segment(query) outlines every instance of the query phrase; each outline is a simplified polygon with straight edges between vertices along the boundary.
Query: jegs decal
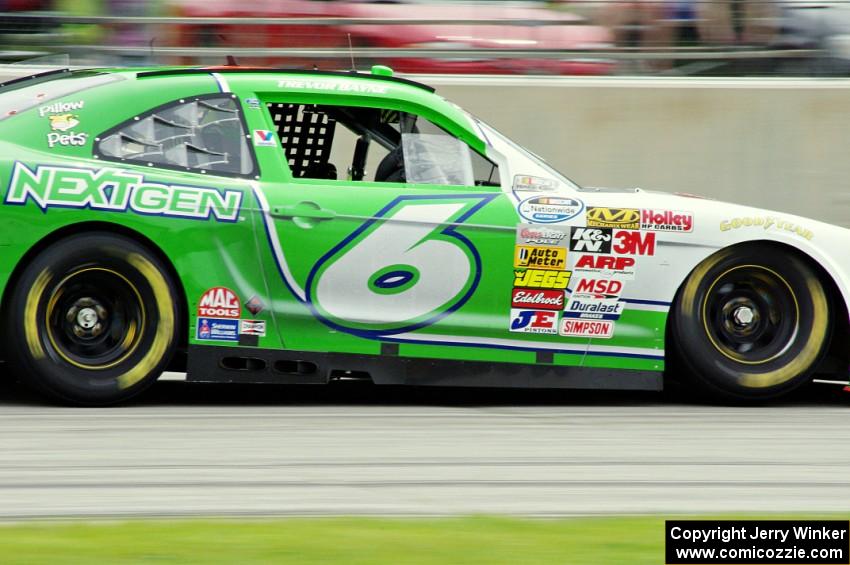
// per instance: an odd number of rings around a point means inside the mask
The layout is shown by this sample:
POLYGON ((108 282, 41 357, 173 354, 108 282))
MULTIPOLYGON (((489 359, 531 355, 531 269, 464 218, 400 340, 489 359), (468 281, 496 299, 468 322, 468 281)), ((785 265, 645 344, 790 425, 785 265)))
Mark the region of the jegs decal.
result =
POLYGON ((50 208, 74 208, 121 212, 131 211, 139 214, 194 219, 214 219, 220 222, 234 222, 238 219, 243 195, 241 191, 189 186, 169 185, 146 181, 142 175, 114 168, 89 169, 39 165, 32 169, 17 161, 4 198, 5 205, 25 205, 29 199, 45 212, 50 208))
POLYGON ((522 288, 549 289, 566 289, 569 283, 571 275, 571 271, 557 271, 537 269, 514 270, 514 282, 512 286, 522 288))

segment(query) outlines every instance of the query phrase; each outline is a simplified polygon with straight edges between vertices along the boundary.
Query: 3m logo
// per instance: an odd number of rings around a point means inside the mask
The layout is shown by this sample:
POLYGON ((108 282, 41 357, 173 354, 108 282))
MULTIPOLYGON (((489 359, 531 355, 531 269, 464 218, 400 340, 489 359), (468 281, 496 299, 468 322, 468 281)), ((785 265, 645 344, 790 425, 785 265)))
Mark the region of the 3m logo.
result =
POLYGON ((566 289, 570 280, 571 272, 567 271, 556 271, 536 269, 515 270, 514 287, 527 288, 552 289, 566 289))
POLYGON ((512 332, 535 333, 557 334, 558 313, 550 311, 511 309, 511 322, 509 330, 512 332))
POLYGON ((551 310, 562 310, 564 307, 564 292, 560 290, 515 288, 512 292, 512 302, 511 304, 513 308, 529 308, 551 310))
POLYGON ((636 209, 590 207, 587 209, 586 220, 587 226, 594 227, 605 227, 625 229, 639 229, 640 225, 640 211, 636 209))
POLYGON ((223 287, 214 287, 206 291, 202 296, 199 302, 198 309, 198 316, 209 318, 239 318, 241 315, 241 305, 238 296, 230 289, 223 287))
POLYGON ((555 270, 560 270, 564 269, 566 262, 566 249, 558 247, 544 247, 516 246, 514 266, 520 268, 528 267, 555 270))
POLYGON ((615 242, 613 246, 613 251, 618 254, 629 255, 646 255, 650 256, 654 255, 655 247, 655 232, 625 231, 615 231, 614 236, 615 242))
POLYGON ((612 228, 601 228, 571 227, 570 250, 580 252, 603 253, 611 253, 612 228))

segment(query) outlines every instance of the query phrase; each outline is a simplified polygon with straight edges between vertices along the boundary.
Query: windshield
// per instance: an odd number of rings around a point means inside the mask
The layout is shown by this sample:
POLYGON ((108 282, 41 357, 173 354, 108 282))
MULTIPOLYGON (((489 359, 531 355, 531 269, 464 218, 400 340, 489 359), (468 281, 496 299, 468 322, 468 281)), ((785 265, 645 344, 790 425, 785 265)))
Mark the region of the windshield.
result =
POLYGON ((20 113, 31 108, 45 104, 53 100, 84 90, 123 79, 118 75, 101 73, 93 74, 67 74, 57 78, 53 76, 45 76, 45 80, 41 80, 37 77, 29 81, 9 85, 9 90, 0 90, 0 121, 20 113))
POLYGON ((554 179, 572 189, 580 190, 579 185, 569 179, 547 164, 544 160, 525 148, 517 144, 490 126, 471 115, 467 113, 468 117, 478 126, 485 138, 496 150, 500 150, 500 146, 506 146, 510 151, 500 151, 506 155, 510 155, 514 161, 512 168, 516 171, 520 171, 524 174, 535 174, 535 170, 540 174, 554 179))

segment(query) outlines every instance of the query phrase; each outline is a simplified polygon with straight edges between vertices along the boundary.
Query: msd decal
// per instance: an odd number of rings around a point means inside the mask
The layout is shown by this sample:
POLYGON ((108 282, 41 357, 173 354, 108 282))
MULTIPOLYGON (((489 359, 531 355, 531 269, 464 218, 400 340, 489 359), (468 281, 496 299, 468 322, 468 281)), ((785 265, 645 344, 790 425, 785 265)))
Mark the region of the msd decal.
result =
POLYGON ((533 310, 511 309, 511 322, 509 330, 512 332, 535 333, 540 334, 557 334, 558 312, 533 310))
POLYGON ((605 278, 601 279, 590 279, 584 278, 579 281, 574 290, 574 293, 598 295, 605 298, 618 297, 622 291, 623 285, 621 280, 605 278))
POLYGON ((215 287, 207 290, 201 297, 198 307, 198 317, 239 319, 241 315, 241 306, 240 301, 236 293, 225 287, 215 287))
POLYGON ((664 210, 660 211, 647 209, 641 210, 641 229, 646 230, 658 231, 691 232, 693 229, 693 215, 688 212, 683 212, 664 210))
POLYGON ((613 233, 615 242, 612 249, 614 253, 624 255, 645 255, 650 256, 654 255, 655 247, 655 233, 651 232, 627 231, 616 231, 613 233))
POLYGON ((522 309, 529 308, 551 310, 562 310, 564 307, 564 292, 559 290, 553 290, 539 289, 539 290, 515 288, 512 292, 512 307, 522 309))

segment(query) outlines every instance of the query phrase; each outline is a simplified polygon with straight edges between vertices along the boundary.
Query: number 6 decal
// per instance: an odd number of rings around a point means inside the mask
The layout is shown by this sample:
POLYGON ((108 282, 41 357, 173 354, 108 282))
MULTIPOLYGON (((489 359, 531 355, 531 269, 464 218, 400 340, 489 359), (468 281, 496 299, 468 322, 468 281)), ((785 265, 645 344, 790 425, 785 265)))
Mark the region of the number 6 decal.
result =
POLYGON ((352 333, 372 337, 409 331, 429 325, 460 307, 472 294, 480 279, 481 263, 479 255, 470 241, 455 229, 496 195, 406 196, 397 198, 322 257, 313 268, 307 280, 307 300, 318 317, 331 326, 352 333))

